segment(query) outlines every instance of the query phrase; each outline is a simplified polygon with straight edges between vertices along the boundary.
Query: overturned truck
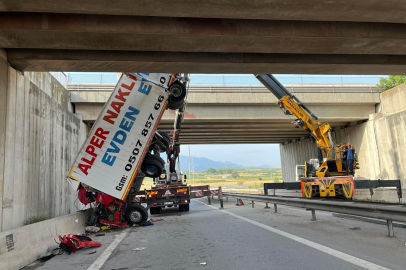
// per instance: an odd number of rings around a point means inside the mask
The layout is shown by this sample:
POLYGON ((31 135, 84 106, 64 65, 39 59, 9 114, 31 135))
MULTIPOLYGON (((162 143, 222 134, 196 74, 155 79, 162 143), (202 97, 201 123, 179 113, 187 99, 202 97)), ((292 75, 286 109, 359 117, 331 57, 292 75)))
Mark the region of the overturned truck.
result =
POLYGON ((109 99, 105 105, 76 157, 68 178, 78 190, 78 198, 85 205, 95 203, 95 217, 100 224, 120 227, 124 227, 128 224, 138 223, 147 220, 148 214, 147 210, 136 198, 145 177, 155 178, 162 174, 165 164, 164 160, 160 157, 160 153, 166 152, 169 145, 166 137, 156 131, 161 118, 166 108, 177 109, 183 105, 186 94, 186 83, 187 79, 180 74, 146 73, 123 73, 109 99))

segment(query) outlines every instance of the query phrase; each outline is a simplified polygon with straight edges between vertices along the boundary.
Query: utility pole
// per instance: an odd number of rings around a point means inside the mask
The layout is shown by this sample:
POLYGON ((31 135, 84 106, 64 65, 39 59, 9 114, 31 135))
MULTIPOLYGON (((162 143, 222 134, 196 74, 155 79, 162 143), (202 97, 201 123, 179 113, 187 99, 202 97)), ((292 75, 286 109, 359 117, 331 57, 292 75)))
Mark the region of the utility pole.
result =
MULTIPOLYGON (((226 162, 228 161, 223 162, 225 163, 225 173, 224 171, 225 175, 227 173, 226 168, 226 162)), ((226 187, 228 184, 228 180, 227 176, 225 176, 226 178, 226 187)))
POLYGON ((194 156, 192 156, 192 160, 193 174, 193 186, 195 186, 195 179, 194 175, 195 171, 194 164, 194 156))
POLYGON ((192 185, 191 173, 191 169, 190 156, 190 145, 188 145, 188 157, 189 173, 189 177, 188 175, 189 179, 190 185, 192 185))

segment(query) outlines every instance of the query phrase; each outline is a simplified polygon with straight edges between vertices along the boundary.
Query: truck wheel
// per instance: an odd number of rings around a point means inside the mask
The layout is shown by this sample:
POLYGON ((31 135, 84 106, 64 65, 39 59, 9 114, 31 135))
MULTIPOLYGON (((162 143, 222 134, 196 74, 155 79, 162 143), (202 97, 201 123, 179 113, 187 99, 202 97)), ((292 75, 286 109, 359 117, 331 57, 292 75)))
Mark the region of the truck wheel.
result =
POLYGON ((169 100, 167 107, 168 109, 172 110, 176 110, 178 109, 183 105, 184 101, 185 100, 177 101, 177 102, 169 100))
POLYGON ((155 210, 155 214, 161 214, 162 208, 160 207, 156 207, 155 210))
POLYGON ((148 213, 146 209, 142 205, 136 204, 127 208, 126 215, 127 222, 129 225, 138 224, 147 220, 148 216, 148 213))
POLYGON ((161 214, 161 212, 162 208, 160 207, 152 207, 151 206, 150 211, 152 215, 161 214))
POLYGON ((161 141, 165 148, 166 149, 162 149, 164 153, 165 152, 166 152, 170 145, 171 140, 169 135, 165 132, 158 132, 162 137, 161 141))
MULTIPOLYGON (((162 147, 160 147, 161 153, 166 152, 170 145, 170 140, 171 142, 170 136, 165 132, 158 132, 162 137, 162 139, 160 139, 160 143, 162 144, 162 147)), ((154 150, 154 144, 157 143, 157 140, 154 136, 154 139, 149 148, 150 151, 154 150)))
POLYGON ((170 99, 171 102, 175 102, 182 101, 185 99, 186 95, 186 88, 181 82, 177 81, 174 81, 169 87, 169 89, 168 89, 171 94, 170 99))
POLYGON ((182 203, 180 206, 179 204, 179 212, 184 212, 185 211, 184 206, 182 203))
POLYGON ((184 206, 184 210, 187 211, 189 211, 189 208, 190 204, 184 204, 186 205, 182 205, 184 206))
POLYGON ((162 158, 156 155, 147 155, 145 159, 142 164, 141 168, 142 172, 144 172, 147 177, 149 177, 153 178, 158 177, 162 174, 164 167, 165 162, 162 158))

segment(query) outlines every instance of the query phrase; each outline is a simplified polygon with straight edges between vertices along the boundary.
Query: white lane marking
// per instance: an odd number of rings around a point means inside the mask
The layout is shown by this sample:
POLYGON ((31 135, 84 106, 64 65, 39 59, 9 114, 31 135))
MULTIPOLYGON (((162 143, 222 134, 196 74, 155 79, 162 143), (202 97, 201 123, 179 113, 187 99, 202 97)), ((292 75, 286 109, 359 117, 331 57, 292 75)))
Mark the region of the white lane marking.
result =
MULTIPOLYGON (((220 213, 225 213, 242 220, 272 232, 288 238, 328 254, 366 269, 375 270, 390 270, 390 269, 364 260, 350 255, 328 247, 300 237, 277 229, 255 221, 249 219, 225 210, 221 210, 220 213)), ((204 203, 197 200, 196 201, 214 209, 218 210, 218 208, 204 203)))
POLYGON ((113 241, 107 248, 93 263, 88 269, 89 270, 99 270, 105 263, 109 257, 115 249, 120 242, 126 237, 129 232, 129 230, 126 230, 121 233, 122 234, 117 235, 115 239, 113 241))

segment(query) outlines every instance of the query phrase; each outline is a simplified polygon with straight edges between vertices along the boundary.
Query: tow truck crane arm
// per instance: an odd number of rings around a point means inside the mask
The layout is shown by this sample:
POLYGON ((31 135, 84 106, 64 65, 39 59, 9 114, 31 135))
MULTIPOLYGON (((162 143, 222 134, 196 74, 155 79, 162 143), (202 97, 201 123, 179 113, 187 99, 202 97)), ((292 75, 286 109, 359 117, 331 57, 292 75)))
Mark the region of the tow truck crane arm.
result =
POLYGON ((167 151, 167 155, 169 163, 169 169, 170 173, 176 173, 176 160, 178 159, 180 151, 180 142, 179 137, 181 129, 181 123, 182 123, 185 110, 186 106, 186 100, 185 102, 180 108, 176 110, 176 114, 175 118, 172 142, 170 146, 167 151))
MULTIPOLYGON (((302 190, 302 196, 310 198, 313 197, 343 197, 349 199, 353 196, 355 189, 370 189, 371 197, 373 193, 371 189, 379 187, 396 187, 400 204, 402 196, 402 192, 400 180, 355 180, 351 177, 346 176, 346 172, 343 168, 343 161, 341 153, 345 148, 345 145, 334 145, 331 135, 331 126, 327 123, 320 122, 316 116, 296 97, 282 85, 271 74, 255 74, 256 78, 277 97, 279 106, 283 110, 285 114, 294 115, 297 119, 292 122, 297 129, 301 127, 308 131, 318 146, 324 153, 327 160, 324 160, 313 176, 314 172, 307 173, 307 166, 311 164, 305 163, 305 171, 304 178, 300 178, 301 182, 275 183, 264 183, 264 190, 266 195, 270 189, 297 189, 302 190)), ((359 169, 358 164, 357 155, 354 155, 354 169, 359 169)))
MULTIPOLYGON (((256 78, 269 90, 278 98, 279 107, 288 115, 293 115, 297 118, 292 122, 296 128, 302 128, 308 132, 311 136, 310 138, 315 141, 318 147, 323 153, 326 159, 316 166, 306 162, 305 165, 305 177, 311 177, 315 176, 319 177, 336 176, 345 176, 347 173, 344 165, 344 161, 341 154, 345 149, 347 145, 334 145, 331 134, 331 126, 327 123, 319 121, 316 115, 311 112, 309 108, 305 106, 302 102, 281 84, 280 84, 276 78, 269 74, 255 74, 256 78)), ((355 156, 354 169, 358 169, 358 162, 356 154, 355 156)))
POLYGON ((331 126, 327 123, 318 122, 318 117, 313 114, 302 102, 281 84, 271 74, 255 74, 256 78, 277 97, 279 105, 286 115, 294 115, 297 119, 292 122, 296 128, 303 127, 304 130, 308 131, 320 149, 325 153, 326 157, 330 157, 330 152, 334 146, 331 136, 331 126))

